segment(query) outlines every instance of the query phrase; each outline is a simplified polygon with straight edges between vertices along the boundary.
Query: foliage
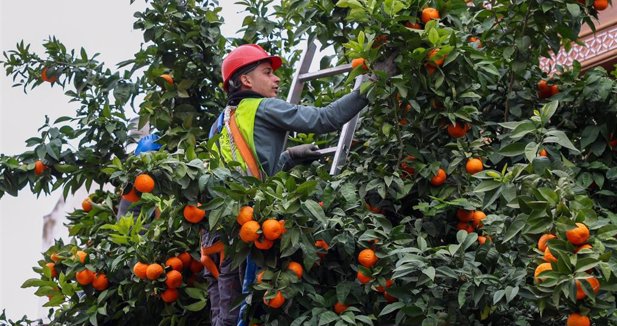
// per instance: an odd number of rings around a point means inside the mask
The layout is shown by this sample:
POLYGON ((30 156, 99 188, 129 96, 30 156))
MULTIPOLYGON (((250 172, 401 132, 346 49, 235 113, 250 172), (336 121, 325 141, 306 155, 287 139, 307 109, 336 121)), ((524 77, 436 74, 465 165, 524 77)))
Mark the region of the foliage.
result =
MULTIPOLYGON (((222 230, 227 254, 239 266, 249 254, 265 272, 248 297, 250 322, 272 325, 480 325, 562 325, 570 312, 580 312, 602 325, 616 324, 615 297, 617 267, 613 252, 617 247, 616 155, 617 85, 601 67, 582 73, 579 63, 548 77, 539 67, 539 58, 575 41, 582 24, 592 24, 597 13, 591 3, 547 1, 497 1, 327 0, 241 1, 249 13, 243 24, 244 37, 226 42, 218 30, 223 21, 216 1, 154 0, 148 10, 136 14, 135 28, 143 30, 147 46, 118 67, 131 67, 123 73, 110 71, 83 50, 78 57, 53 38, 46 42, 47 59, 32 53, 23 42, 5 55, 4 68, 23 89, 42 85, 43 67, 80 107, 74 116, 43 125, 41 136, 27 141, 33 150, 14 157, 0 156, 0 194, 15 194, 28 185, 36 194, 62 188, 66 194, 94 181, 102 187, 91 194, 92 211, 77 210, 69 215, 70 244, 57 240, 34 269, 42 275, 23 284, 37 288, 37 295, 48 295, 52 322, 59 324, 208 324, 207 283, 185 269, 179 300, 168 305, 158 297, 166 289, 164 276, 152 281, 141 280, 131 272, 135 262, 164 264, 166 259, 188 251, 198 262, 199 228, 222 230), (327 160, 276 174, 260 182, 221 165, 210 150, 214 140, 206 137, 210 125, 224 103, 218 68, 227 46, 261 41, 268 50, 283 54, 287 66, 279 71, 289 81, 302 37, 334 46, 335 56, 322 59, 322 67, 363 57, 378 80, 361 86, 371 103, 363 114, 347 166, 339 176, 327 175, 327 160), (272 218, 285 221, 286 233, 267 251, 238 240, 237 212, 244 205, 253 206, 257 222, 272 218), (137 155, 125 154, 129 128, 123 109, 139 95, 145 95, 139 106, 140 126, 149 123, 160 135, 164 150, 137 155), (120 194, 142 172, 157 180, 154 192, 141 195, 135 216, 115 217, 120 194), (557 260, 539 282, 533 279, 543 254, 536 246, 539 237, 550 232, 558 237, 547 244, 557 260), (75 282, 75 273, 85 268, 108 275, 110 286, 102 292, 75 282), (566 232, 582 222, 590 229, 589 249, 580 249, 567 240, 566 232), (200 205, 207 213, 205 221, 193 225, 182 218, 185 205, 200 205), (371 247, 380 258, 370 269, 357 263, 357 253, 371 247), (588 282, 581 282, 586 299, 576 300, 576 281, 594 275, 601 283, 597 295, 588 282), (374 67, 393 54, 398 73, 390 78, 374 67), (261 303, 280 290, 287 301, 282 309, 267 308, 261 303), (429 5, 439 9, 441 20, 421 22, 422 10, 429 5), (470 175, 464 165, 472 157, 482 158, 485 170, 470 175), (485 220, 459 221, 458 211, 485 212, 485 220), (546 80, 558 90, 547 97, 537 90, 539 80, 546 80), (468 125, 462 137, 452 138, 447 129, 455 123, 468 125), (430 181, 440 167, 448 174, 445 184, 436 186, 430 181), (305 267, 301 280, 286 268, 291 260, 305 267), (41 160, 49 167, 39 176, 33 172, 35 160, 41 160), (57 278, 47 266, 54 254, 63 259, 56 263, 57 278), (337 301, 350 306, 340 315, 332 310, 337 301), (89 255, 83 264, 74 255, 82 249, 89 255), (371 279, 364 285, 357 280, 358 271, 371 279), (328 251, 314 246, 321 239, 329 245, 328 251), (102 190, 107 183, 115 186, 115 193, 102 190), (162 74, 174 76, 171 85, 163 80, 162 74), (78 140, 76 151, 66 145, 78 140)), ((363 72, 357 67, 346 80, 340 77, 310 83, 303 102, 323 105, 349 91, 351 77, 363 72)), ((293 141, 320 141, 326 145, 333 136, 298 135, 293 141)))

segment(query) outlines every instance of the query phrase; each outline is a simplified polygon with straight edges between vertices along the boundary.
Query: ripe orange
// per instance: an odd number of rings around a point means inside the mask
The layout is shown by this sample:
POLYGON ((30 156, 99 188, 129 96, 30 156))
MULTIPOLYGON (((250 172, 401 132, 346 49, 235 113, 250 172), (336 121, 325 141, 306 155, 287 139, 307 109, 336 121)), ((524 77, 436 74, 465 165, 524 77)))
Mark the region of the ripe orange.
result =
POLYGON ((485 218, 486 220, 486 215, 484 212, 480 211, 474 211, 473 215, 472 216, 472 225, 475 227, 480 227, 482 226, 482 222, 485 218))
POLYGON ((82 201, 82 209, 86 212, 90 212, 92 208, 92 203, 89 197, 82 201))
POLYGON ((57 263, 62 260, 58 254, 54 252, 50 255, 50 259, 54 262, 57 263))
POLYGON ((123 195, 122 196, 123 199, 127 201, 132 203, 136 202, 140 200, 140 196, 137 193, 135 189, 136 188, 131 188, 131 190, 127 193, 123 195))
POLYGON ((348 307, 349 306, 345 304, 340 302, 336 302, 338 303, 335 303, 333 308, 335 312, 335 313, 340 314, 344 312, 348 307))
POLYGON ((553 96, 559 93, 559 89, 558 85, 554 84, 553 85, 549 87, 551 96, 553 96))
POLYGON ((57 81, 57 77, 55 76, 48 76, 47 73, 48 68, 46 67, 45 66, 42 70, 41 75, 41 79, 46 82, 53 83, 57 81))
POLYGON ((277 292, 274 298, 270 299, 266 299, 267 294, 269 293, 264 294, 264 297, 263 302, 268 306, 275 309, 279 308, 285 303, 285 299, 281 292, 282 291, 277 291, 277 292))
POLYGON ((478 48, 478 49, 483 47, 483 46, 479 38, 474 36, 470 36, 468 39, 468 42, 475 44, 475 47, 478 48))
POLYGON ((35 163, 34 173, 38 176, 39 175, 43 174, 44 170, 48 167, 40 160, 37 160, 35 163))
POLYGON ((549 271, 553 269, 552 268, 551 263, 550 263, 546 262, 548 263, 543 263, 537 266, 534 273, 534 279, 536 283, 539 283, 544 279, 540 278, 541 273, 545 271, 549 271))
POLYGON ((383 286, 379 285, 376 287, 376 291, 380 293, 386 292, 385 291, 385 289, 390 288, 394 283, 395 282, 391 279, 387 279, 386 281, 385 288, 383 286))
POLYGON ((433 186, 439 186, 444 184, 447 178, 446 171, 441 168, 439 168, 435 176, 433 176, 430 182, 433 186))
POLYGON ((178 298, 178 293, 177 289, 173 288, 168 288, 160 295, 162 300, 167 303, 170 303, 176 301, 178 298))
POLYGON ((551 90, 551 86, 548 85, 548 81, 543 79, 537 83, 538 95, 539 99, 544 99, 550 97, 551 97, 552 93, 551 90))
POLYGON ((245 223, 244 223, 240 229, 239 235, 242 241, 246 243, 250 243, 255 241, 259 238, 259 234, 258 231, 259 231, 261 227, 257 221, 249 221, 245 223))
POLYGON ((146 275, 149 280, 155 280, 159 278, 162 273, 163 275, 164 270, 162 266, 159 263, 149 264, 146 270, 146 275))
POLYGON ((459 221, 462 222, 470 222, 473 220, 473 216, 475 211, 471 210, 459 209, 457 209, 456 215, 459 221))
POLYGON ((88 256, 89 255, 85 252, 80 250, 75 253, 76 258, 80 261, 81 264, 85 264, 86 260, 88 256))
POLYGON ((109 282, 107 276, 103 273, 97 273, 94 277, 92 283, 93 288, 99 291, 103 291, 107 289, 109 284, 109 282))
POLYGON ((245 223, 254 219, 253 212, 253 207, 249 206, 244 206, 242 207, 241 207, 239 212, 236 218, 236 220, 241 226, 245 223))
POLYGON ((437 70, 437 67, 430 63, 425 63, 424 65, 427 70, 429 75, 433 75, 437 70))
POLYGON ((445 55, 438 56, 438 52, 440 51, 440 48, 434 48, 430 50, 429 49, 427 56, 428 61, 432 64, 436 66, 442 66, 444 63, 445 59, 445 55))
POLYGON ((545 261, 550 263, 551 262, 557 262, 557 258, 553 255, 552 255, 548 246, 547 246, 544 252, 543 259, 545 261))
POLYGON ((254 241, 254 244, 257 249, 263 250, 267 250, 273 247, 274 243, 272 240, 269 240, 264 238, 262 239, 258 239, 254 241))
POLYGON ((290 270, 295 273, 298 278, 298 279, 302 279, 303 273, 303 269, 302 265, 296 262, 293 261, 289 263, 288 268, 290 270))
POLYGON ((142 193, 149 193, 153 191, 155 186, 155 182, 153 178, 149 175, 144 173, 138 175, 135 179, 134 184, 134 188, 138 191, 142 193))
POLYGON ((204 268, 203 264, 199 261, 195 260, 192 260, 189 267, 191 272, 195 274, 200 273, 204 268))
POLYGON ((185 269, 189 268, 192 260, 193 260, 192 256, 187 252, 184 252, 180 254, 177 256, 182 262, 184 270, 185 269))
POLYGON ((410 175, 413 175, 415 172, 415 168, 408 164, 411 164, 415 159, 415 157, 411 155, 407 155, 401 163, 400 165, 401 169, 402 169, 410 175))
POLYGON ((557 237, 553 234, 543 234, 539 239, 537 244, 537 248, 541 251, 543 252, 546 250, 547 246, 547 242, 552 239, 556 238, 557 237))
POLYGON ((470 174, 474 174, 479 172, 483 170, 483 164, 481 160, 477 158, 469 158, 466 164, 466 171, 470 174))
POLYGON ((142 279, 142 280, 147 278, 147 272, 148 264, 143 263, 141 262, 137 262, 133 267, 133 272, 138 278, 142 279))
POLYGON ((364 275, 359 269, 357 273, 357 277, 358 281, 362 284, 365 284, 371 281, 372 279, 371 277, 364 275))
POLYGON ((451 137, 455 138, 459 138, 464 137, 470 128, 469 124, 465 124, 460 122, 456 122, 455 124, 449 124, 447 128, 447 132, 451 137))
POLYGON ((262 270, 262 271, 258 273, 256 277, 256 281, 258 284, 262 282, 265 271, 262 270))
POLYGON ((538 156, 545 157, 549 156, 548 155, 547 151, 545 149, 541 149, 538 154, 538 156))
POLYGON ((160 75, 160 78, 164 79, 168 85, 172 86, 174 84, 174 80, 172 76, 169 74, 164 74, 160 75))
POLYGON ((569 242, 575 245, 581 245, 586 243, 589 238, 590 234, 589 230, 585 224, 581 223, 576 223, 576 227, 567 231, 566 232, 566 237, 569 242))
POLYGON ((485 244, 488 239, 486 236, 478 236, 477 242, 481 245, 485 244))
MULTIPOLYGON (((285 220, 279 220, 278 222, 280 225, 282 230, 282 234, 284 234, 288 231, 287 230, 285 226, 285 220)), ((324 207, 323 206, 323 202, 319 202, 322 204, 320 206, 324 207)))
POLYGON ((397 298, 391 295, 386 291, 384 291, 383 295, 387 302, 391 303, 397 301, 397 298))
POLYGON ((372 48, 376 48, 387 43, 388 41, 388 36, 384 34, 383 34, 376 36, 373 43, 372 48))
POLYGON ((263 222, 261 227, 262 229, 263 234, 265 238, 272 241, 276 240, 280 238, 282 234, 282 230, 281 226, 277 220, 275 219, 268 219, 263 222))
POLYGON ((595 0, 593 5, 596 10, 601 11, 602 11, 608 8, 608 0, 595 0))
POLYGON ((58 274, 55 268, 55 263, 54 263, 48 262, 50 263, 46 263, 46 265, 50 270, 52 279, 58 276, 58 274))
MULTIPOLYGON (((593 291, 596 295, 598 293, 600 288, 600 284, 597 278, 593 276, 591 276, 585 280, 590 284, 593 291)), ((581 300, 585 298, 586 296, 585 292, 583 290, 582 285, 580 280, 576 280, 575 282, 577 287, 576 298, 577 300, 581 300)))
POLYGON ((367 70, 368 68, 368 66, 366 64, 366 60, 363 58, 356 58, 352 60, 351 64, 352 68, 355 68, 361 66, 361 67, 363 70, 367 70))
POLYGON ((363 266, 368 268, 372 268, 377 262, 378 258, 375 254, 375 252, 371 249, 364 249, 358 254, 357 259, 359 263, 363 266))
POLYGON ((590 251, 593 247, 589 244, 584 244, 584 245, 577 247, 575 251, 577 253, 581 250, 586 249, 590 249, 590 251))
POLYGON ((85 269, 80 271, 75 274, 77 282, 81 285, 86 285, 91 284, 94 278, 94 272, 91 271, 87 269, 85 269))
POLYGON ((457 230, 463 230, 467 232, 467 233, 471 233, 475 231, 475 228, 470 224, 466 222, 459 222, 457 225, 457 230))
POLYGON ((205 211, 200 209, 196 206, 192 205, 185 205, 183 212, 184 219, 191 223, 199 223, 205 217, 206 213, 205 211))
POLYGON ((183 281, 182 276, 182 275, 179 271, 175 270, 172 270, 168 272, 167 271, 165 283, 166 284, 168 288, 177 288, 181 286, 183 281))
POLYGON ((581 315, 582 314, 576 313, 572 313, 568 316, 566 326, 590 326, 591 324, 589 317, 581 315))
POLYGON ((438 10, 434 8, 429 7, 422 9, 421 18, 422 22, 426 24, 428 22, 433 19, 438 19, 440 18, 440 14, 438 10))
POLYGON ((318 253, 319 257, 323 259, 329 249, 329 244, 323 240, 317 240, 314 245, 319 248, 323 249, 326 253, 318 253))
POLYGON ((180 272, 182 271, 184 267, 184 263, 183 262, 180 258, 176 257, 171 257, 165 262, 165 266, 171 266, 173 270, 179 271, 180 272))
POLYGON ((406 22, 405 25, 405 27, 413 29, 422 29, 421 25, 420 24, 416 22, 414 23, 410 22, 406 22))

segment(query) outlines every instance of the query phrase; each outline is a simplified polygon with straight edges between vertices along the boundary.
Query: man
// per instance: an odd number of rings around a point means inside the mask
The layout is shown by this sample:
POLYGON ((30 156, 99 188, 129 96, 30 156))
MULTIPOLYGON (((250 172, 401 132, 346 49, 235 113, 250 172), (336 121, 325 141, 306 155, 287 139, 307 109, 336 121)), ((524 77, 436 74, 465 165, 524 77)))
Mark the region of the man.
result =
MULTIPOLYGON (((325 133, 338 130, 368 104, 368 99, 356 90, 323 108, 291 104, 277 98, 280 80, 274 73, 283 63, 280 57, 270 55, 257 44, 241 45, 229 53, 224 59, 222 65, 223 86, 228 95, 227 107, 212 127, 210 136, 220 133, 216 149, 224 162, 236 161, 241 164, 241 172, 260 178, 271 175, 303 161, 315 159, 319 156, 316 145, 302 145, 284 149, 288 131, 311 133, 325 133)), ((241 298, 239 269, 231 269, 231 259, 225 259, 220 266, 220 273, 217 280, 206 270, 206 276, 210 281, 209 296, 211 300, 212 325, 236 325, 238 318, 239 308, 232 309, 241 298)), ((204 232, 202 236, 202 248, 209 248, 220 239, 215 232, 204 232)), ((212 256, 213 261, 219 261, 218 257, 212 256)))

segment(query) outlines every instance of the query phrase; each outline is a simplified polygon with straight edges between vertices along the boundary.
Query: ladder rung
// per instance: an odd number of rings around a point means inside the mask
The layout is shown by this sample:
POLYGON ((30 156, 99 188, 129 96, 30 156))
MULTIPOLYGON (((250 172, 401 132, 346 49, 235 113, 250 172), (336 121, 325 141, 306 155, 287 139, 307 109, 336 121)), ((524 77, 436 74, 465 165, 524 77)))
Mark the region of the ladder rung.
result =
POLYGON ((342 65, 317 71, 301 74, 298 79, 303 82, 320 78, 327 77, 348 72, 352 70, 351 63, 342 65))
POLYGON ((323 156, 330 155, 334 154, 336 152, 337 148, 336 145, 335 147, 331 147, 317 150, 318 153, 323 156))

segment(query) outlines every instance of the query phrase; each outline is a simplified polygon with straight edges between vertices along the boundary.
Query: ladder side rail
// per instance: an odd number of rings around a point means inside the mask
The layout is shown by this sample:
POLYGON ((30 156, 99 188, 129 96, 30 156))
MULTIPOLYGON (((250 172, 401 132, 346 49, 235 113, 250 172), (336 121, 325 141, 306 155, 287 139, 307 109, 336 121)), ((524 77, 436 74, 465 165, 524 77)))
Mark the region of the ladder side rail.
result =
MULTIPOLYGON (((342 129, 330 171, 330 175, 335 175, 339 174, 347 158, 351 145, 353 138, 357 125, 359 119, 360 113, 359 113, 345 124, 342 129)), ((357 76, 355 81, 354 90, 359 89, 363 81, 363 76, 357 76)))
POLYGON ((304 73, 299 76, 299 81, 304 82, 321 78, 332 76, 349 72, 353 69, 351 64, 344 64, 336 67, 328 68, 313 72, 304 73))
POLYGON ((304 81, 300 79, 300 75, 307 73, 309 70, 316 51, 316 46, 314 42, 307 41, 307 45, 302 54, 300 61, 300 65, 298 70, 293 78, 287 98, 287 102, 294 104, 298 104, 301 96, 304 85, 304 81))

